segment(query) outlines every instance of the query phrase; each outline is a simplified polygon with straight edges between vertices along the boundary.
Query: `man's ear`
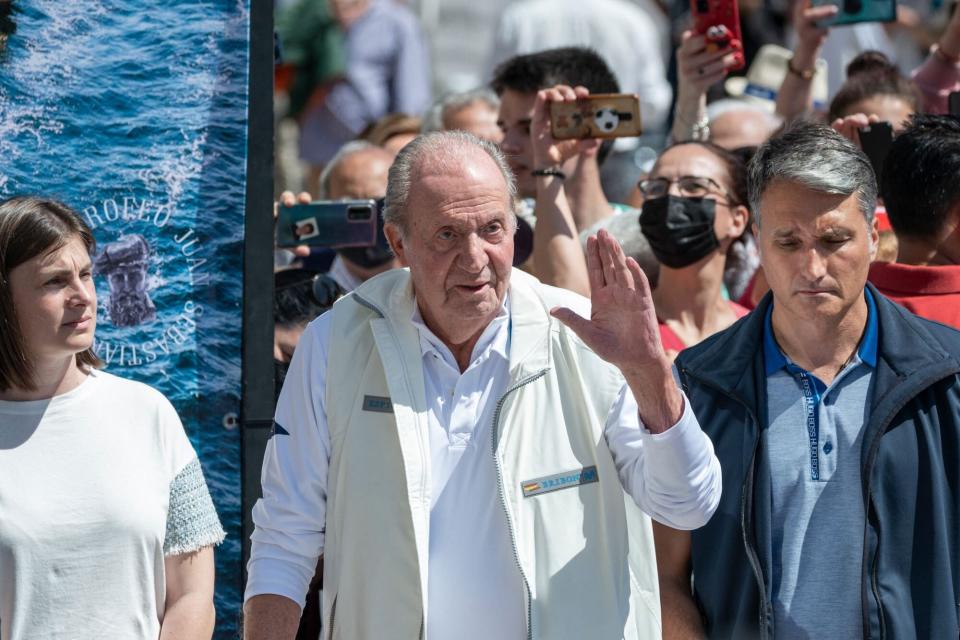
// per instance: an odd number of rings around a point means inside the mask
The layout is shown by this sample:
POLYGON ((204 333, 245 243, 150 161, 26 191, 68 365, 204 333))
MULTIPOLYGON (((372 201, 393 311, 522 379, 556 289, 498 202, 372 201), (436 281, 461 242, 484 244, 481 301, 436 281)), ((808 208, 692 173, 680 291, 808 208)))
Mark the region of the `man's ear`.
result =
POLYGON ((409 266, 405 257, 405 247, 403 243, 403 236, 398 226, 393 223, 388 223, 384 225, 384 232, 391 249, 403 267, 409 266))
POLYGON ((876 259, 879 246, 879 223, 876 215, 874 215, 870 229, 870 257, 872 262, 876 259))

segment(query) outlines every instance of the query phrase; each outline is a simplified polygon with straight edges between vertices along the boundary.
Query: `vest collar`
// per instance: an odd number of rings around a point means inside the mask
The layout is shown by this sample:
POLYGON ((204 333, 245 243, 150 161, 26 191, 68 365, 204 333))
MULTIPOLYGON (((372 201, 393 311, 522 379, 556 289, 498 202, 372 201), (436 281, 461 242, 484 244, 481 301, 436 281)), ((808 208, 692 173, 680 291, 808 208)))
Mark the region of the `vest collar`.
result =
MULTIPOLYGON (((549 310, 535 288, 538 281, 533 277, 518 269, 512 269, 510 284, 510 313, 511 333, 509 358, 511 375, 516 378, 551 366, 548 342, 550 332, 557 329, 557 321, 549 315, 549 310)), ((419 345, 417 330, 410 319, 413 315, 415 301, 412 281, 408 268, 390 270, 366 281, 351 294, 362 304, 390 321, 401 338, 408 338, 404 343, 419 345)))

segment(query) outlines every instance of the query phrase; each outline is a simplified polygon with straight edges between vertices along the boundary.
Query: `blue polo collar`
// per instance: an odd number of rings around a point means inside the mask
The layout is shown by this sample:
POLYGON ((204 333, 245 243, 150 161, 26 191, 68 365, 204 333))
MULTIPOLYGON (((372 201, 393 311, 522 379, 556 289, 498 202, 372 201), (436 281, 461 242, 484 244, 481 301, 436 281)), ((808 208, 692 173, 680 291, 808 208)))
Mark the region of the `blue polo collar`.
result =
MULTIPOLYGON (((872 368, 876 368, 878 351, 878 332, 877 309, 873 295, 868 288, 864 289, 868 310, 868 317, 865 331, 857 352, 858 359, 872 368)), ((772 319, 773 303, 771 302, 766 312, 763 337, 765 372, 767 376, 791 364, 775 340, 772 327, 772 319)))

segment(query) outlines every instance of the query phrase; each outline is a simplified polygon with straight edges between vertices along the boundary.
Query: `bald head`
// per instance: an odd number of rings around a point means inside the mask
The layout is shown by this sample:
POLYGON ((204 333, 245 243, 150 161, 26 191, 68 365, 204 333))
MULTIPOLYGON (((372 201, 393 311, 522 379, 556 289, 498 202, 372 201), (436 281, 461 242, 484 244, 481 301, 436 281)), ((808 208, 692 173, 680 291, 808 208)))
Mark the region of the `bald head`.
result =
POLYGON ((347 145, 330 161, 321 177, 321 190, 323 198, 332 199, 377 199, 386 195, 388 172, 394 156, 380 147, 364 143, 347 145))
POLYGON ((390 168, 384 217, 385 223, 392 223, 402 230, 406 229, 407 206, 412 192, 423 182, 441 176, 449 177, 456 175, 466 184, 478 180, 502 190, 508 208, 512 213, 512 201, 516 194, 515 180, 502 154, 496 146, 473 135, 462 131, 431 132, 419 137, 402 150, 390 168))
POLYGON ((765 143, 781 124, 780 119, 768 113, 756 109, 742 108, 732 108, 721 113, 710 121, 710 141, 729 150, 745 147, 758 146, 765 143))

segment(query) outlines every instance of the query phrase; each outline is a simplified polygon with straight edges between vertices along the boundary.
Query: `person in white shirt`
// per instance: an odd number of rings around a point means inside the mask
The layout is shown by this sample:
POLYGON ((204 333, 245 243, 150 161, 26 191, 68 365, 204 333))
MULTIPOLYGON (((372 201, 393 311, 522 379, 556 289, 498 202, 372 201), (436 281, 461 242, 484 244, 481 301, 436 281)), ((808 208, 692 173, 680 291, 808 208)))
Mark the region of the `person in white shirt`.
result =
POLYGON ((639 267, 606 232, 589 241, 588 262, 593 301, 541 283, 512 267, 515 183, 498 148, 461 131, 424 134, 401 151, 390 171, 384 226, 392 248, 405 267, 368 280, 308 327, 296 351, 279 402, 262 474, 263 498, 256 504, 245 603, 245 638, 293 638, 317 556, 324 554, 323 632, 330 638, 657 638, 662 629, 650 517, 680 529, 698 528, 709 520, 720 497, 721 473, 714 452, 676 383, 660 341, 648 284, 639 267))
POLYGON ((673 94, 665 72, 669 59, 669 24, 663 10, 650 0, 593 0, 587 3, 576 0, 524 0, 507 5, 500 17, 492 44, 488 68, 491 73, 498 65, 512 57, 562 47, 588 47, 596 51, 611 67, 622 91, 639 95, 641 102, 641 115, 645 131, 663 130, 670 108, 673 94))
POLYGON ((147 640, 211 638, 214 625, 214 546, 225 538, 195 453, 171 404, 153 388, 96 370, 101 363, 92 350, 97 313, 91 258, 95 243, 89 229, 76 213, 59 202, 20 196, 0 202, 0 639, 17 640, 130 638, 147 640))

